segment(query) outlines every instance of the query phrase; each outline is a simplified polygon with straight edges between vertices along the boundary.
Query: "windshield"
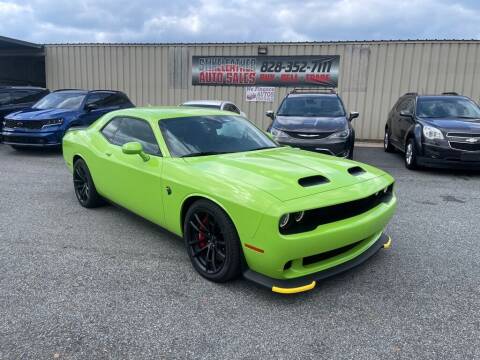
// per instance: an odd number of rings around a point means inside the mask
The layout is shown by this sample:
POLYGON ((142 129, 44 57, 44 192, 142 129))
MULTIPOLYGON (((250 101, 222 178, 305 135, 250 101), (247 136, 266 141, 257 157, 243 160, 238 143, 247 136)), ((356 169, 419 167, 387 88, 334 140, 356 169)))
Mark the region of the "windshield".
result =
POLYGON ((79 109, 86 95, 83 93, 68 92, 51 93, 43 98, 35 104, 32 108, 41 110, 50 109, 67 109, 72 110, 79 109))
POLYGON ((425 118, 458 118, 475 119, 480 118, 480 109, 475 103, 468 99, 462 98, 419 98, 417 101, 417 116, 425 118))
POLYGON ((278 111, 278 116, 291 116, 314 117, 336 117, 345 116, 345 112, 342 104, 338 97, 322 96, 311 96, 299 97, 295 96, 293 97, 287 97, 281 105, 278 111))
POLYGON ((220 105, 205 104, 199 103, 185 103, 187 104, 182 104, 182 106, 197 107, 203 108, 220 109, 220 105))
POLYGON ((276 143, 247 120, 239 116, 221 115, 214 115, 212 116, 204 116, 184 117, 168 119, 159 121, 159 125, 170 152, 173 157, 197 156, 249 151, 277 147, 276 143))

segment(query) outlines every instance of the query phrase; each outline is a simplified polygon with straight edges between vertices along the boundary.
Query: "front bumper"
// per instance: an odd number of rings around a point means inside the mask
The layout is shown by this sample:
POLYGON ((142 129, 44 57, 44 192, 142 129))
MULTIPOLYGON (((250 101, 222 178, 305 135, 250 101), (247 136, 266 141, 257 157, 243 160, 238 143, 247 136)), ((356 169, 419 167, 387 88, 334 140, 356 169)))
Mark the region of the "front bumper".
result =
POLYGON ((276 139, 280 144, 295 147, 300 148, 304 150, 318 152, 326 154, 335 156, 344 157, 348 156, 351 147, 351 143, 350 139, 329 139, 327 138, 315 140, 306 140, 300 139, 290 138, 288 139, 276 139))
POLYGON ((249 280, 255 283, 268 288, 277 293, 290 294, 311 290, 315 287, 316 282, 336 275, 351 269, 363 263, 375 254, 382 248, 389 249, 391 246, 392 241, 390 237, 382 233, 367 249, 358 256, 337 266, 320 271, 298 278, 284 280, 271 278, 249 269, 244 272, 244 277, 249 280))
POLYGON ((346 214, 345 218, 333 219, 332 222, 322 223, 312 230, 290 234, 281 234, 278 229, 278 221, 283 214, 347 203, 366 198, 378 193, 393 183, 393 179, 388 175, 384 175, 352 185, 288 201, 269 210, 264 216, 255 234, 249 239, 242 239, 243 253, 249 270, 275 280, 278 284, 303 278, 339 266, 360 256, 378 241, 395 211, 397 201, 394 193, 379 204, 367 207, 359 213, 346 214))
POLYGON ((35 131, 37 132, 29 131, 22 132, 18 131, 9 131, 5 129, 1 134, 2 139, 4 144, 10 145, 32 147, 42 147, 61 146, 62 140, 63 132, 59 131, 35 131))
POLYGON ((417 161, 419 165, 430 167, 468 169, 480 169, 480 151, 465 151, 451 148, 445 140, 444 144, 433 144, 423 143, 423 152, 421 156, 419 156, 417 161))

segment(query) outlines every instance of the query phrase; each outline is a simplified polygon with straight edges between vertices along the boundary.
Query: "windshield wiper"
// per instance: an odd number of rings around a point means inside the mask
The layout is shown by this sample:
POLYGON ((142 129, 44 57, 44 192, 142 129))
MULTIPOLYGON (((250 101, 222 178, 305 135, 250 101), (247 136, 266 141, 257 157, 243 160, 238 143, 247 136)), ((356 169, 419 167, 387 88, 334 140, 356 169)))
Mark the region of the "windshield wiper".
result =
POLYGON ((253 148, 255 149, 245 150, 248 151, 255 151, 268 149, 277 148, 277 146, 263 146, 265 147, 253 148))
POLYGON ((196 152, 180 156, 181 157, 191 157, 204 156, 215 155, 231 153, 231 152, 210 151, 209 151, 207 152, 196 152))

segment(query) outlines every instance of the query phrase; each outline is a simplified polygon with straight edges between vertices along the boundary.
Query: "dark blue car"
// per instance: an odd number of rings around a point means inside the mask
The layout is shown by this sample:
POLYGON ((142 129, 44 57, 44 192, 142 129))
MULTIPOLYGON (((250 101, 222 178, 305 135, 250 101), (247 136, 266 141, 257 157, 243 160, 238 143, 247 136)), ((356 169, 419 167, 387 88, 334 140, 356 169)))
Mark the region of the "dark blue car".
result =
POLYGON ((16 149, 26 147, 53 147, 61 145, 63 136, 68 129, 73 126, 84 126, 89 125, 106 113, 118 109, 135 107, 124 93, 118 91, 104 90, 95 90, 91 91, 81 90, 58 90, 45 96, 30 108, 9 114, 5 118, 3 122, 3 141, 16 149))

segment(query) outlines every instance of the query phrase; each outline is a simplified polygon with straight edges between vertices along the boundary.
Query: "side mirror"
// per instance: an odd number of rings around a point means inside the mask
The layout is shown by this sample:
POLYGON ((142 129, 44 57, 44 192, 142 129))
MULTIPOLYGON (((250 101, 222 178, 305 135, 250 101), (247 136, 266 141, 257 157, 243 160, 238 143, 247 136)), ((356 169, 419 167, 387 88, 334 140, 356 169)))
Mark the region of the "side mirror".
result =
POLYGON ((142 159, 142 160, 146 162, 151 158, 148 154, 144 153, 143 148, 141 144, 137 142, 128 142, 122 146, 122 151, 124 154, 131 155, 139 155, 142 159))
POLYGON ((86 105, 85 106, 85 110, 88 112, 90 112, 94 110, 98 109, 98 106, 94 104, 88 104, 86 105))
POLYGON ((266 112, 265 115, 273 120, 274 120, 274 115, 275 117, 274 111, 270 110, 266 112))
POLYGON ((353 121, 352 120, 359 117, 359 112, 350 112, 349 117, 349 121, 353 121))
POLYGON ((413 114, 406 110, 401 110, 400 112, 400 116, 404 117, 413 118, 413 114))

